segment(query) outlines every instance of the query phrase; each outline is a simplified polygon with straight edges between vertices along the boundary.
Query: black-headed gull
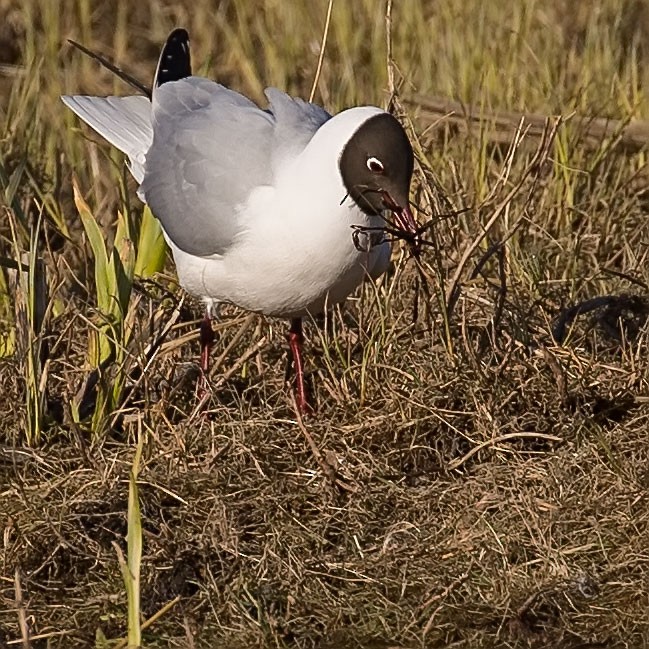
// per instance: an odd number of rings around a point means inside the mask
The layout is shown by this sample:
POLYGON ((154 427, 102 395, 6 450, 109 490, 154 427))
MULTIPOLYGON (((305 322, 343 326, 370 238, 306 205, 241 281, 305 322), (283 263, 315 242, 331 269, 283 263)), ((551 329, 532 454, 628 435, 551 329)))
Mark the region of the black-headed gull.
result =
POLYGON ((391 114, 374 106, 352 107, 333 116, 319 106, 292 97, 273 87, 264 91, 270 104, 264 111, 246 97, 211 80, 191 75, 188 32, 179 28, 171 33, 161 53, 150 99, 144 96, 113 97, 63 96, 63 102, 97 132, 128 157, 131 173, 139 184, 138 194, 159 220, 174 257, 180 284, 190 293, 203 298, 207 309, 201 328, 201 367, 206 372, 212 339, 211 310, 214 303, 227 302, 254 312, 291 319, 289 338, 296 378, 296 402, 301 411, 309 410, 302 363, 302 317, 321 313, 329 306, 343 301, 366 277, 377 278, 388 266, 392 246, 383 232, 389 212, 393 214, 399 229, 415 243, 418 231, 409 206, 409 192, 413 166, 413 150, 404 129, 391 114))

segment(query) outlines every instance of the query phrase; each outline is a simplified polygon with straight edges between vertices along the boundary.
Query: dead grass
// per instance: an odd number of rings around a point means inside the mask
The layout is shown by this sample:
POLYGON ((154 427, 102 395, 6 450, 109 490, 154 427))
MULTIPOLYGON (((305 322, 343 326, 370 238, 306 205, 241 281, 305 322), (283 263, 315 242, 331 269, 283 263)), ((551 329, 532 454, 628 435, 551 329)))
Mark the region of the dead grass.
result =
MULTIPOLYGON (((580 128, 568 122, 540 148, 522 132, 512 147, 490 141, 490 121, 479 132, 459 133, 449 122, 423 128, 411 107, 403 118, 413 126, 419 157, 415 198, 422 222, 432 218, 421 266, 401 255, 379 286, 366 286, 342 309, 307 327, 310 371, 319 413, 298 425, 286 389, 284 324, 227 310, 217 332, 213 393, 206 416, 193 416, 198 307, 174 286, 172 274, 138 284, 130 302, 137 321, 120 369, 109 363, 94 375, 88 366, 88 346, 97 306, 91 252, 71 199, 72 169, 110 240, 117 210, 133 193, 122 184, 119 157, 94 144, 55 100, 61 91, 111 92, 114 81, 62 44, 67 36, 102 50, 145 80, 153 68, 159 44, 173 25, 187 25, 202 70, 258 98, 264 82, 309 95, 327 3, 314 10, 277 2, 125 3, 62 2, 59 12, 45 11, 48 0, 0 0, 3 87, 1 156, 4 211, 0 256, 14 259, 30 248, 28 234, 39 212, 44 216, 36 250, 47 268, 49 304, 40 340, 47 343, 46 410, 39 444, 27 444, 28 369, 25 332, 18 326, 10 270, 3 269, 0 302, 4 350, 0 365, 0 509, 4 526, 0 571, 0 644, 28 647, 107 647, 126 635, 127 599, 114 542, 126 550, 128 484, 138 435, 145 437, 138 478, 143 530, 142 615, 147 620, 180 598, 143 632, 143 647, 319 647, 325 649, 408 647, 642 647, 649 635, 649 461, 647 199, 646 154, 617 148, 615 138, 583 148, 580 128), (130 377, 118 407, 105 420, 101 435, 89 431, 95 394, 119 372, 130 377), (77 423, 70 404, 84 405, 77 423), (20 225, 13 241, 8 219, 20 225)), ((584 10, 567 1, 498 3, 421 1, 394 5, 393 56, 404 80, 400 93, 431 92, 495 109, 614 117, 623 121, 647 116, 646 38, 649 18, 642 2, 601 0, 584 10)), ((335 5, 319 94, 329 108, 386 99, 384 4, 365 0, 335 5)))

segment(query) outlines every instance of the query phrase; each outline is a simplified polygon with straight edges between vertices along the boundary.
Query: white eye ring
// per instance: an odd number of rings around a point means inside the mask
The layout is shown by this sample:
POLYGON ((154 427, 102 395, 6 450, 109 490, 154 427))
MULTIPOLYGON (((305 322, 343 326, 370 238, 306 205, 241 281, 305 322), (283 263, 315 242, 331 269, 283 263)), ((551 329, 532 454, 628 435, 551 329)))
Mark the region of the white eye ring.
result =
POLYGON ((384 166, 382 162, 378 158, 374 157, 369 157, 366 163, 367 167, 371 172, 379 174, 384 172, 384 166))

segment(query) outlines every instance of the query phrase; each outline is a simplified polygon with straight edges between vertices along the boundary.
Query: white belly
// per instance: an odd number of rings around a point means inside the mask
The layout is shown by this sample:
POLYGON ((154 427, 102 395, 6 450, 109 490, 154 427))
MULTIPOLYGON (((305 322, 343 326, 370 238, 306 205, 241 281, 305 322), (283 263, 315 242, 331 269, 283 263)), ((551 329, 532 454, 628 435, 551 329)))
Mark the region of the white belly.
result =
POLYGON ((271 316, 294 317, 321 313, 328 307, 343 301, 365 278, 379 276, 385 269, 389 260, 390 246, 387 241, 368 250, 358 250, 353 240, 351 224, 370 226, 380 225, 378 217, 371 219, 357 208, 340 207, 339 218, 329 222, 329 228, 313 227, 314 219, 305 217, 297 225, 293 219, 285 219, 281 224, 270 216, 259 221, 246 231, 233 247, 223 255, 206 258, 191 257, 171 244, 181 285, 192 294, 217 301, 231 303, 248 310, 271 316))

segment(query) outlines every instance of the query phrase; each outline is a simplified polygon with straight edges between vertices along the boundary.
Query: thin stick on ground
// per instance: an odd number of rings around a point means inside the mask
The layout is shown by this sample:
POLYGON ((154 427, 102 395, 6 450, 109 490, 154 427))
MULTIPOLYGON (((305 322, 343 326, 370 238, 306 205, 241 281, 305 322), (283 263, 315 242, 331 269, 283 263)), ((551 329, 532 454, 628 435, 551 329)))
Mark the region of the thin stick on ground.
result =
MULTIPOLYGON (((472 105, 444 97, 417 94, 403 98, 404 103, 419 110, 418 116, 424 130, 434 127, 447 127, 451 125, 472 133, 480 133, 484 128, 484 124, 493 124, 485 132, 490 141, 496 143, 511 143, 523 122, 530 138, 542 138, 548 121, 557 117, 535 113, 499 110, 491 111, 484 106, 476 104, 472 105)), ((607 117, 580 115, 572 113, 561 117, 564 122, 569 121, 572 126, 580 131, 580 145, 590 148, 597 148, 606 140, 612 139, 618 146, 629 152, 636 152, 646 147, 649 142, 649 120, 635 119, 615 119, 607 117)))
MULTIPOLYGON (((170 610, 181 600, 181 596, 176 596, 175 598, 167 603, 149 618, 141 623, 141 630, 145 630, 151 626, 162 617, 170 610)), ((125 649, 128 645, 128 638, 124 638, 114 645, 113 649, 125 649)))
POLYGON ((29 626, 27 620, 26 606, 24 602, 21 581, 20 568, 16 568, 14 575, 14 583, 16 610, 17 610, 19 626, 21 634, 21 640, 23 649, 31 649, 29 626))
POLYGON ((295 414, 298 427, 305 438, 314 458, 320 467, 327 479, 332 483, 347 491, 357 491, 354 487, 341 480, 337 475, 334 466, 324 456, 313 439, 305 424, 296 400, 294 395, 292 395, 292 403, 295 414))
POLYGON ((501 442, 515 439, 536 438, 559 443, 564 441, 562 438, 552 435, 540 433, 526 432, 513 433, 502 435, 486 441, 476 446, 460 458, 448 464, 447 470, 454 470, 460 467, 481 450, 485 448, 491 447, 501 442))

